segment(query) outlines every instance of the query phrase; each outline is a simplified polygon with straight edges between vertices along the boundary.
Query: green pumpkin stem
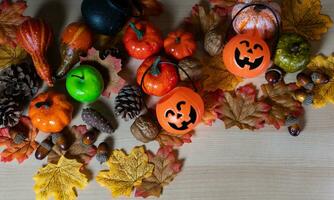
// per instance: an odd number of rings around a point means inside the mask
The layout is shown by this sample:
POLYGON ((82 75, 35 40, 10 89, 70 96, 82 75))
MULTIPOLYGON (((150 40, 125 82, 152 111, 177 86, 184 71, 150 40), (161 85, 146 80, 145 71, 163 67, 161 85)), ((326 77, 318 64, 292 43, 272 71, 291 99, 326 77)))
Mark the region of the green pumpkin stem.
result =
POLYGON ((151 67, 150 73, 155 76, 157 76, 161 73, 160 72, 159 66, 158 66, 161 61, 161 58, 162 57, 158 56, 151 67))
POLYGON ((144 32, 138 29, 137 28, 133 22, 130 22, 129 24, 133 31, 135 32, 138 39, 138 40, 142 40, 144 35, 144 32))
POLYGON ((52 103, 50 101, 46 100, 46 101, 36 103, 35 106, 36 108, 40 108, 44 106, 44 107, 48 109, 49 108, 51 107, 52 103))

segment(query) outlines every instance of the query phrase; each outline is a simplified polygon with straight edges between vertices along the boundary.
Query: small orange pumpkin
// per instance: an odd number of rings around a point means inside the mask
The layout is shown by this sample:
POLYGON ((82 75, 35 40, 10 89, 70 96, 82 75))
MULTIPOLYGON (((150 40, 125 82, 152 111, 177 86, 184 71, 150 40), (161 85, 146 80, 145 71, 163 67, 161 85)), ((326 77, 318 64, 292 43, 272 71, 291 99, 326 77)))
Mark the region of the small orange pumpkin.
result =
POLYGON ((258 76, 263 73, 269 68, 271 61, 271 55, 270 50, 267 44, 259 35, 256 30, 245 34, 240 34, 233 37, 225 46, 222 53, 224 63, 227 69, 232 73, 237 76, 248 78, 252 78, 258 76))
POLYGON ((199 94, 190 89, 186 87, 177 87, 162 98, 158 101, 156 108, 156 113, 159 123, 163 129, 170 133, 175 134, 184 134, 189 132, 193 130, 201 121, 204 111, 204 104, 202 99, 199 94))
POLYGON ((88 51, 88 49, 92 46, 93 42, 93 34, 89 27, 83 23, 79 22, 75 22, 73 23, 72 23, 67 26, 62 34, 61 42, 61 46, 60 48, 61 52, 62 62, 56 74, 58 78, 60 78, 64 76, 76 63, 80 61, 80 54, 81 54, 88 51))
MULTIPOLYGON (((257 29, 261 37, 265 39, 271 38, 274 35, 277 28, 277 23, 280 23, 280 12, 281 12, 279 4, 274 2, 265 4, 264 3, 252 6, 246 8, 237 15, 233 23, 234 30, 239 34, 244 33, 250 30, 257 29), (272 12, 267 6, 271 7, 275 13, 272 12), (275 14, 278 18, 278 22, 276 21, 275 14)), ((248 4, 241 3, 234 6, 232 10, 232 17, 235 17, 236 14, 248 4)))
POLYGON ((46 133, 55 133, 59 132, 67 126, 71 122, 72 118, 73 107, 70 102, 66 99, 65 95, 54 92, 49 91, 39 95, 31 101, 29 108, 29 116, 31 119, 33 126, 46 133))
POLYGON ((192 33, 183 31, 184 30, 179 30, 170 33, 164 41, 164 46, 165 52, 169 55, 173 56, 174 58, 178 60, 182 60, 183 58, 191 56, 195 53, 196 49, 196 42, 192 33))

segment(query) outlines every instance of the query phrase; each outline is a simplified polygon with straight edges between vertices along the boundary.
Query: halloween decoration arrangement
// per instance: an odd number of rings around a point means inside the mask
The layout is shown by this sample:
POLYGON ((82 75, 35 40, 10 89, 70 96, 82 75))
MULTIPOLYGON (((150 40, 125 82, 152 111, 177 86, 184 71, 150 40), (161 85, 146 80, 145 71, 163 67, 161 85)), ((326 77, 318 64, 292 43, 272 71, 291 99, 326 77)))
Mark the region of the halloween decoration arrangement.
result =
POLYGON ((302 134, 304 106, 312 105, 317 109, 334 102, 334 56, 311 55, 312 46, 310 40, 319 40, 333 24, 331 18, 321 13, 321 0, 308 0, 300 1, 282 0, 281 4, 268 1, 232 1, 217 0, 195 5, 189 17, 169 34, 162 34, 159 25, 150 21, 151 16, 159 16, 163 11, 163 4, 157 0, 84 0, 80 6, 84 22, 74 22, 66 26, 59 38, 61 66, 55 66, 48 62, 46 55, 53 37, 52 31, 47 21, 23 15, 27 2, 3 0, 0 4, 0 146, 4 148, 0 155, 0 162, 17 161, 21 164, 34 153, 36 159, 46 163, 34 176, 35 184, 34 189, 37 199, 47 199, 52 196, 57 200, 74 199, 81 193, 72 188, 84 189, 88 183, 85 171, 94 156, 98 162, 107 166, 108 170, 101 170, 95 178, 98 184, 110 190, 112 197, 129 196, 133 193, 137 197, 161 196, 163 190, 180 172, 182 164, 178 157, 177 149, 191 141, 196 127, 201 123, 210 126, 218 120, 223 121, 226 129, 233 127, 255 131, 269 125, 277 129, 284 127, 293 137, 302 134), (129 154, 113 147, 112 143, 118 143, 111 133, 118 134, 115 116, 130 122, 129 129, 135 139, 143 143, 156 141, 161 146, 155 155, 142 146, 134 147, 129 154), (114 114, 102 105, 114 96, 114 114), (263 81, 259 88, 253 84, 253 79, 248 80, 248 84, 241 84, 245 78, 256 78, 263 81), (74 125, 72 118, 81 113, 82 125, 74 125), (142 63, 135 67, 129 58, 141 59, 142 63), (40 130, 46 136, 44 140, 35 139, 40 130), (285 76, 295 77, 296 82, 286 83, 285 76), (56 86, 54 90, 41 85, 43 79, 48 87, 56 86), (135 77, 128 73, 130 69, 137 72, 135 77), (23 115, 27 108, 28 116, 23 115))

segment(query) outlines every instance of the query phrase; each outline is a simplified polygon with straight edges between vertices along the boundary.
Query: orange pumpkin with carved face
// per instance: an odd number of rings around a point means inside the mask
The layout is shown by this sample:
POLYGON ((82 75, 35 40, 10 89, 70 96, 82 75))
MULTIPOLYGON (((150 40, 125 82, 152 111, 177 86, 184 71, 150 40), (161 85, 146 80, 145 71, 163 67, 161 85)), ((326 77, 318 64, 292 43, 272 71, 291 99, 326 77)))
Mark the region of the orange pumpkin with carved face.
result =
POLYGON ((193 130, 201 121, 204 111, 204 104, 202 99, 199 94, 188 88, 184 87, 177 87, 162 98, 160 100, 157 104, 156 109, 156 113, 159 123, 163 129, 170 133, 175 134, 184 134, 189 132, 193 130))
POLYGON ((245 34, 240 34, 233 37, 225 46, 223 52, 223 60, 226 67, 229 71, 237 76, 248 78, 252 78, 260 75, 265 72, 268 67, 269 69, 271 57, 270 50, 267 44, 259 35, 256 31, 252 33, 249 32, 245 34))

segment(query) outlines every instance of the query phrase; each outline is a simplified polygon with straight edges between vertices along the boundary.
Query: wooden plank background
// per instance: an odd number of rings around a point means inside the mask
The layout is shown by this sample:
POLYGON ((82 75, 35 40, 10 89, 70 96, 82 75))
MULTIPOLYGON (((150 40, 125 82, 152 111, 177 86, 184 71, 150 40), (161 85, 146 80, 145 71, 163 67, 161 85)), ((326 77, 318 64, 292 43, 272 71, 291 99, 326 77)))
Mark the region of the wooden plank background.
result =
MULTIPOLYGON (((213 127, 209 128, 202 126, 198 128, 192 144, 185 145, 180 151, 180 158, 184 159, 184 166, 182 171, 172 184, 165 188, 161 199, 184 199, 254 200, 332 200, 334 196, 334 107, 331 105, 323 109, 317 110, 307 108, 305 117, 306 125, 305 129, 299 137, 295 138, 290 136, 285 129, 277 131, 272 128, 267 128, 253 133, 237 129, 225 130, 222 123, 218 122, 213 127)), ((20 165, 15 162, 0 165, 0 200, 29 200, 34 199, 35 195, 32 188, 34 184, 32 177, 46 161, 37 161, 33 157, 20 165)), ((27 14, 44 18, 51 24, 58 36, 65 25, 80 18, 80 0, 28 0, 29 7, 27 14)), ((189 12, 196 0, 161 0, 165 5, 166 12, 154 21, 165 33, 175 27, 189 12)), ((114 134, 114 148, 122 148, 128 151, 134 146, 142 144, 133 138, 129 130, 130 123, 125 123, 119 119, 120 125, 118 129, 114 134)), ((110 193, 92 180, 86 189, 78 192, 78 200, 111 199, 110 193)), ((334 43, 334 31, 333 29, 319 42, 315 43, 314 52, 328 54, 333 53, 334 43)), ((323 13, 330 14, 334 19, 334 0, 323 0, 323 13)), ((95 158, 89 166, 94 176, 106 166, 100 166, 95 158)), ((112 108, 113 100, 103 99, 97 106, 112 108)), ((154 151, 159 147, 154 142, 146 147, 154 151)), ((247 81, 263 82, 265 78, 262 77, 247 81)), ((80 124, 78 116, 72 124, 80 124)))

